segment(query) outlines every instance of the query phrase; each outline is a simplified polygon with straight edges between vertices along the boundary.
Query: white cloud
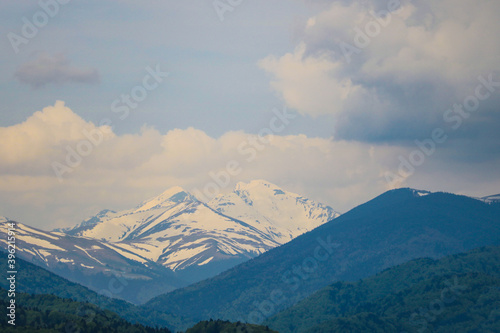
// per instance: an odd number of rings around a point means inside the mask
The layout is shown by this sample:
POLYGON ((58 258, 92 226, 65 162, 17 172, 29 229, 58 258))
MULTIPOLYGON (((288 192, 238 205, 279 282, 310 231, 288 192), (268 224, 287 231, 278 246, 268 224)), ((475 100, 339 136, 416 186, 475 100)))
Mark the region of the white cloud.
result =
MULTIPOLYGON (((74 113, 61 101, 57 101, 54 106, 49 106, 40 111, 36 112, 24 122, 19 124, 8 127, 0 127, 0 155, 2 158, 0 161, 0 169, 5 171, 8 170, 27 170, 30 172, 36 171, 41 166, 40 162, 45 163, 52 158, 55 158, 60 152, 61 148, 65 143, 85 139, 84 131, 91 131, 97 128, 93 123, 87 122, 74 113)), ((104 126, 99 128, 107 137, 112 135, 108 127, 104 126)))
POLYGON ((68 224, 75 223, 102 208, 120 209, 129 207, 174 185, 180 185, 190 190, 202 190, 206 184, 215 180, 209 174, 225 172, 228 161, 236 161, 241 172, 231 177, 229 186, 220 189, 227 192, 237 181, 263 178, 331 204, 340 210, 352 203, 340 194, 349 192, 352 197, 358 188, 365 188, 366 195, 374 195, 385 188, 380 175, 390 167, 384 163, 388 154, 394 154, 399 150, 388 147, 380 147, 321 138, 313 138, 302 135, 281 136, 275 135, 269 143, 259 141, 259 137, 240 131, 228 132, 218 138, 209 137, 205 132, 193 128, 172 130, 163 135, 154 129, 145 127, 139 134, 116 135, 106 126, 98 127, 82 119, 61 102, 37 112, 23 123, 0 129, 0 154, 5 157, 0 162, 0 197, 2 204, 0 213, 13 218, 22 218, 33 224, 68 224), (51 166, 54 161, 66 166, 67 147, 72 147, 75 152, 79 143, 90 140, 81 132, 85 129, 89 133, 105 133, 102 142, 94 147, 89 155, 81 156, 82 162, 63 175, 63 182, 59 181, 51 166))
MULTIPOLYGON (((337 137, 362 140, 380 140, 388 137, 398 140, 424 135, 442 119, 442 113, 449 107, 471 93, 477 83, 478 76, 498 72, 500 64, 500 40, 497 36, 500 26, 496 13, 500 12, 500 2, 483 0, 473 2, 465 0, 456 1, 448 0, 440 1, 423 0, 409 2, 405 0, 400 8, 383 17, 374 13, 388 8, 390 4, 398 1, 334 2, 328 9, 313 17, 309 18, 305 24, 301 40, 295 50, 280 57, 269 56, 260 61, 260 66, 272 75, 271 85, 282 97, 288 106, 311 116, 330 114, 337 120, 337 137), (408 129, 401 131, 402 126, 408 129)), ((492 121, 485 117, 485 124, 492 121)))
MULTIPOLYGON (((231 177, 227 187, 222 186, 221 191, 229 191, 236 182, 257 179, 266 179, 285 188, 331 205, 342 212, 389 189, 385 176, 388 171, 397 173, 399 160, 398 156, 409 156, 410 148, 387 145, 377 145, 297 135, 275 135, 268 141, 242 131, 231 131, 217 138, 212 137, 200 130, 192 128, 171 130, 164 134, 146 126, 137 134, 116 135, 106 126, 99 127, 82 119, 61 102, 37 112, 23 123, 0 129, 0 153, 3 157, 0 162, 0 214, 43 228, 72 225, 104 208, 115 209, 129 208, 171 186, 180 185, 191 191, 197 190, 203 193, 206 184, 215 182, 216 175, 227 172, 226 166, 229 161, 237 161, 239 172, 231 177), (64 174, 60 183, 51 166, 53 162, 66 163, 67 147, 76 147, 89 138, 81 132, 85 130, 91 133, 103 132, 103 140, 70 172, 64 174)), ((401 184, 425 189, 473 192, 489 191, 500 185, 490 180, 496 169, 485 170, 473 180, 463 176, 471 173, 466 164, 456 162, 453 172, 446 168, 439 157, 429 160, 401 184)))
POLYGON ((362 89, 359 85, 355 85, 349 77, 339 77, 338 73, 341 66, 339 62, 332 62, 326 54, 322 56, 312 57, 304 57, 306 49, 305 44, 301 43, 293 53, 289 53, 278 59, 274 56, 270 56, 264 59, 259 62, 260 67, 274 74, 275 78, 270 84, 276 91, 281 93, 288 106, 297 110, 303 114, 308 114, 315 116, 342 111, 345 101, 357 97, 362 89))

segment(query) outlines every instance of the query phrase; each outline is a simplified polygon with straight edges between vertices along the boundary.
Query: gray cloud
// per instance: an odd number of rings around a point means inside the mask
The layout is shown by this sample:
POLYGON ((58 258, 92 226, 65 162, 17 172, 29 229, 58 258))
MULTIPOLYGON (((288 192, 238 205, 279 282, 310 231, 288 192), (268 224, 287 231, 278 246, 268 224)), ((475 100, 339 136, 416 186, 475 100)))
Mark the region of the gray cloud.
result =
POLYGON ((29 85, 34 88, 40 88, 48 84, 55 84, 59 85, 69 83, 75 83, 94 84, 99 82, 99 74, 97 69, 88 68, 88 69, 71 66, 70 62, 64 54, 51 55, 44 52, 38 54, 37 58, 20 66, 15 73, 15 78, 20 82, 29 85))
MULTIPOLYGON (((479 76, 486 78, 492 74, 494 82, 500 82, 499 62, 500 40, 495 36, 500 24, 493 13, 500 11, 500 3, 487 1, 476 2, 443 0, 438 2, 427 0, 401 1, 402 9, 392 12, 389 18, 373 12, 383 13, 394 0, 361 0, 357 1, 331 1, 331 7, 308 20, 301 35, 301 41, 295 50, 280 57, 268 57, 261 61, 261 67, 273 75, 271 85, 283 98, 288 106, 303 114, 312 116, 327 115, 335 119, 335 138, 368 142, 407 142, 428 137, 434 128, 455 125, 455 121, 444 121, 444 113, 455 104, 462 104, 467 97, 474 95, 479 76), (351 45, 347 58, 341 46, 351 45)), ((498 112, 500 108, 500 88, 496 85, 494 90, 486 100, 480 102, 477 110, 464 117, 459 126, 449 131, 451 139, 469 139, 484 143, 482 147, 496 147, 500 139, 500 133, 492 129, 500 127, 498 112)), ((482 93, 487 92, 483 86, 482 93)))

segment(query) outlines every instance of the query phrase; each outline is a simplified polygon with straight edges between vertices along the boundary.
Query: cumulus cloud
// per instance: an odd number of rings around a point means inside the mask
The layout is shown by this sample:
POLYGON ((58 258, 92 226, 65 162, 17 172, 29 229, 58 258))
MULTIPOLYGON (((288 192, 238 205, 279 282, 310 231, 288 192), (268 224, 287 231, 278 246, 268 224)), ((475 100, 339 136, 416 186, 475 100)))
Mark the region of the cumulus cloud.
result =
POLYGON ((22 123, 7 127, 0 127, 0 154, 2 158, 0 162, 0 169, 2 173, 19 172, 29 173, 34 172, 39 173, 43 168, 47 173, 48 168, 46 168, 47 162, 59 155, 61 148, 66 143, 75 141, 85 139, 85 133, 97 129, 106 135, 106 137, 113 136, 108 126, 96 127, 92 122, 87 122, 73 112, 61 101, 57 101, 54 106, 49 106, 40 111, 35 112, 32 116, 22 123))
MULTIPOLYGON (((473 93, 479 77, 493 74, 496 81, 500 81, 500 60, 497 56, 500 52, 500 41, 496 36, 500 23, 494 14, 500 11, 500 2, 483 0, 474 2, 445 0, 436 2, 429 0, 411 1, 334 1, 328 9, 309 19, 303 29, 301 40, 295 50, 282 56, 269 56, 259 62, 260 66, 272 75, 271 87, 281 95, 287 105, 304 114, 315 116, 326 114, 336 118, 336 137, 366 141, 410 140, 428 135, 429 131, 443 122, 443 113, 455 103, 461 103, 465 97, 473 93)), ((498 127, 498 118, 494 112, 500 104, 500 94, 498 88, 488 102, 481 105, 484 116, 479 126, 489 127, 493 123, 498 127)))
POLYGON ((350 78, 338 75, 341 65, 338 63, 330 61, 327 54, 314 57, 304 57, 306 46, 302 42, 293 53, 289 53, 278 59, 273 56, 268 57, 260 61, 259 64, 262 68, 274 74, 275 78, 270 85, 277 91, 281 92, 288 106, 297 110, 301 113, 316 116, 332 113, 336 113, 342 111, 345 103, 349 100, 355 98, 361 94, 363 88, 359 85, 354 84, 350 78))
POLYGON ((22 65, 16 70, 15 75, 16 79, 20 82, 29 85, 34 88, 40 88, 48 84, 55 84, 59 85, 67 83, 77 83, 94 84, 99 82, 99 72, 95 69, 84 69, 72 66, 64 54, 57 54, 53 55, 43 52, 38 54, 37 58, 22 65))
MULTIPOLYGON (((179 185, 204 199, 230 190, 236 182, 257 179, 265 179, 293 191, 331 205, 337 210, 344 211, 394 186, 386 181, 387 172, 398 173, 401 155, 407 159, 412 149, 394 145, 372 144, 299 135, 276 135, 261 137, 241 131, 230 131, 219 137, 211 137, 203 131, 193 128, 171 130, 165 133, 146 126, 137 134, 116 135, 108 125, 98 126, 83 119, 60 101, 35 113, 23 123, 0 129, 0 208, 0 215, 5 215, 44 228, 72 225, 102 209, 126 209, 173 186, 179 185), (237 172, 229 173, 228 163, 232 163, 237 172), (208 184, 217 184, 215 192, 208 184)), ((484 169, 478 176, 471 179, 468 164, 457 161, 453 170, 448 170, 439 157, 421 165, 412 177, 402 177, 396 185, 420 187, 425 189, 488 193, 500 184, 491 180, 500 168, 491 168, 491 162, 481 164, 484 169), (447 177, 457 180, 453 183, 447 177)))
POLYGON ((98 126, 81 118, 60 101, 35 113, 23 123, 0 129, 0 154, 4 157, 0 161, 0 178, 1 214, 9 216, 13 212, 23 211, 28 215, 17 217, 34 224, 68 224, 75 223, 102 208, 121 209, 129 207, 172 186, 179 185, 195 192, 210 196, 218 193, 205 191, 205 184, 224 181, 228 162, 237 163, 238 174, 231 175, 227 186, 219 186, 220 192, 227 191, 238 181, 265 179, 331 204, 341 210, 349 205, 349 199, 339 193, 348 193, 352 195, 361 189, 369 196, 385 189, 382 174, 392 166, 385 164, 387 154, 395 154, 398 150, 322 138, 314 138, 301 135, 261 137, 241 131, 231 131, 217 138, 212 137, 200 130, 192 128, 171 130, 163 134, 152 128, 145 127, 137 134, 115 135, 109 126, 98 126), (27 206, 32 207, 28 210, 19 209, 27 206))

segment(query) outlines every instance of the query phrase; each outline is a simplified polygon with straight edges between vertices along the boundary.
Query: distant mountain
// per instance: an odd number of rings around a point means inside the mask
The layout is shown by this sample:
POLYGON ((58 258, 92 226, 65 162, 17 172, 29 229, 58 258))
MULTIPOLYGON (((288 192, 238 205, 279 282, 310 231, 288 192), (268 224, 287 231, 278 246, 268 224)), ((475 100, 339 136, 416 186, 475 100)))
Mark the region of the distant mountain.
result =
POLYGON ((207 204, 201 202, 192 195, 180 187, 173 187, 159 195, 143 202, 133 209, 117 212, 106 210, 65 232, 70 235, 102 240, 134 253, 171 269, 184 279, 192 282, 213 276, 227 269, 256 256, 324 223, 340 215, 331 208, 282 189, 270 183, 261 180, 248 183, 238 183, 232 194, 217 197, 207 204))
MULTIPOLYGON (((111 276, 116 276, 128 286, 126 292, 118 292, 112 297, 118 297, 134 303, 142 303, 155 296, 212 276, 250 259, 330 220, 339 215, 331 208, 285 190, 264 181, 253 181, 248 184, 239 183, 232 195, 219 197, 206 204, 199 201, 192 195, 180 187, 173 187, 131 209, 117 212, 104 209, 96 215, 69 229, 59 229, 49 232, 18 223, 19 257, 46 268, 53 272, 98 291, 105 288, 111 276)), ((7 226, 3 223, 0 227, 0 232, 7 233, 7 226)), ((6 248, 6 237, 0 237, 0 243, 6 248)))
MULTIPOLYGON (((166 292, 187 284, 178 278, 173 271, 165 267, 138 255, 127 249, 108 243, 88 238, 71 236, 63 233, 43 231, 14 221, 15 225, 17 257, 21 258, 45 268, 61 276, 89 287, 97 291, 109 288, 110 280, 119 281, 113 289, 112 296, 125 299, 137 303, 141 303, 154 296, 161 291, 166 292)), ((0 234, 6 236, 0 238, 1 249, 7 250, 7 223, 0 223, 0 234)))
POLYGON ((426 329, 432 332, 466 332, 468 327, 474 331, 489 332, 500 331, 500 246, 479 249, 443 258, 438 261, 426 258, 413 260, 357 282, 337 282, 320 290, 297 304, 265 321, 264 324, 282 333, 301 332, 347 332, 357 327, 357 332, 417 332, 426 329))
POLYGON ((485 196, 479 199, 487 203, 500 203, 500 194, 496 194, 496 195, 485 196))
POLYGON ((200 320, 212 318, 247 321, 257 323, 286 308, 321 288, 339 280, 354 281, 377 273, 384 269, 420 257, 438 258, 487 245, 500 244, 500 205, 488 204, 468 197, 445 193, 432 193, 410 189, 400 189, 390 191, 285 244, 231 269, 215 277, 152 299, 144 306, 200 320))
POLYGON ((230 260, 237 263, 252 258, 279 244, 266 234, 244 222, 224 215, 214 210, 198 200, 180 187, 174 187, 132 209, 114 213, 110 211, 95 217, 91 222, 65 232, 77 236, 103 240, 130 251, 175 271, 179 271, 192 266, 214 266, 225 260, 230 260))
POLYGON ((55 232, 63 232, 69 235, 76 235, 80 234, 86 230, 93 228, 97 224, 101 222, 108 215, 115 213, 117 213, 108 209, 104 209, 94 216, 90 217, 89 219, 85 220, 73 227, 62 228, 58 228, 53 230, 55 232))
POLYGON ((209 201, 208 206, 217 211, 231 217, 244 221, 269 235, 279 244, 283 244, 302 234, 341 215, 330 207, 306 198, 294 193, 286 191, 271 183, 261 180, 256 180, 247 184, 242 182, 238 183, 233 191, 226 195, 220 195, 209 201))

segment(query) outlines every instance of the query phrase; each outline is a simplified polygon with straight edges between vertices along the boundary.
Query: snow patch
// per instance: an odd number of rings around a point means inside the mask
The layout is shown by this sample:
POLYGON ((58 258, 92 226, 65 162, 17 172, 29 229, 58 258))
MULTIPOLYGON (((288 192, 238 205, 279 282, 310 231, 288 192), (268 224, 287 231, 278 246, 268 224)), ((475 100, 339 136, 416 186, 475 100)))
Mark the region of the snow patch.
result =
POLYGON ((22 224, 18 224, 19 228, 20 229, 28 232, 33 234, 37 234, 42 236, 56 240, 60 239, 57 237, 50 235, 50 233, 46 232, 41 232, 26 225, 22 224))
POLYGON ((40 247, 48 249, 51 249, 60 251, 67 252, 66 250, 51 243, 47 241, 29 236, 25 235, 19 235, 18 238, 26 243, 40 247))
POLYGON ((76 245, 74 245, 74 246, 82 251, 89 256, 89 257, 102 265, 106 265, 104 264, 100 261, 94 257, 89 254, 86 250, 76 245))
POLYGON ((121 248, 116 245, 108 244, 107 245, 122 256, 126 258, 131 260, 141 262, 139 263, 144 263, 148 262, 147 260, 132 253, 128 252, 121 248))
MULTIPOLYGON (((62 258, 57 261, 59 261, 65 263, 74 263, 74 260, 72 259, 68 259, 62 258)), ((57 260, 57 257, 56 258, 57 260)))
POLYGON ((205 265, 206 264, 210 262, 214 257, 211 257, 206 260, 202 262, 197 264, 199 266, 205 265))

